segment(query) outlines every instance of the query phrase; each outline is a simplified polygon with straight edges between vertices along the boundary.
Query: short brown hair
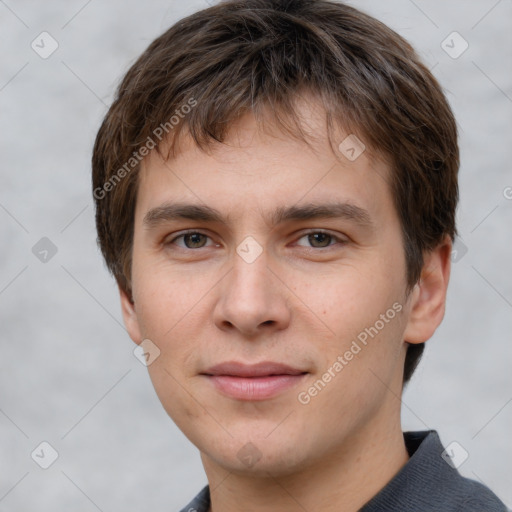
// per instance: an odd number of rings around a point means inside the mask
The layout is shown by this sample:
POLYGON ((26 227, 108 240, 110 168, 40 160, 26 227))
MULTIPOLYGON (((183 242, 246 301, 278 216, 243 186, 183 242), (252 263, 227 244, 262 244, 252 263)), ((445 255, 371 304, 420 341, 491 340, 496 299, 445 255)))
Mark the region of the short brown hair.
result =
MULTIPOLYGON (((391 190, 402 227, 409 290, 418 281, 423 265, 423 254, 437 246, 446 235, 456 236, 455 213, 458 197, 457 175, 459 164, 456 123, 440 85, 404 39, 381 22, 347 5, 327 0, 228 0, 182 19, 151 43, 129 70, 118 87, 115 98, 97 134, 92 159, 93 181, 98 242, 108 267, 122 289, 131 294, 130 275, 138 169, 144 147, 160 149, 156 134, 164 128, 170 155, 174 155, 175 144, 184 129, 203 150, 216 141, 222 143, 231 126, 242 113, 253 112, 259 122, 264 107, 284 129, 303 138, 294 101, 303 90, 310 91, 324 103, 330 143, 334 123, 355 134, 369 147, 386 156, 392 167, 391 190), (186 104, 194 107, 183 113, 186 104)), ((421 356, 425 344, 410 344, 404 370, 404 382, 408 381, 421 356)))

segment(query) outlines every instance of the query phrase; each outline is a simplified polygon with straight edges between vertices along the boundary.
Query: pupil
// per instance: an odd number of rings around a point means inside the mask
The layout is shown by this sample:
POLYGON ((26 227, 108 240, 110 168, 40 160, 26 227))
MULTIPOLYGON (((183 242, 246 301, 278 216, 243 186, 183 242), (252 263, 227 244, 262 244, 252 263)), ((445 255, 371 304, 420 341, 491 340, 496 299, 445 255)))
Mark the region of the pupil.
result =
MULTIPOLYGON (((191 243, 193 245, 199 244, 200 246, 200 237, 203 235, 199 233, 192 233, 194 234, 190 234, 186 235, 186 237, 191 243)), ((185 244, 188 245, 190 244, 185 244)))
POLYGON ((328 243, 330 239, 330 235, 329 235, 325 233, 316 233, 309 235, 310 243, 315 246, 315 245, 318 241, 322 247, 324 247, 329 244, 328 243), (322 242, 324 242, 327 241, 327 244, 322 244, 322 242))

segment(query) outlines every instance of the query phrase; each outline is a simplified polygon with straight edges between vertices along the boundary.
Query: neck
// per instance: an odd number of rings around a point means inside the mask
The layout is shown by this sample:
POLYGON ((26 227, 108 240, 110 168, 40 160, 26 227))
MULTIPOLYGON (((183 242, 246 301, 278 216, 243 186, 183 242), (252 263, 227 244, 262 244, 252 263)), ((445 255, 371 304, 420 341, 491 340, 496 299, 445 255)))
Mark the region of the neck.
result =
POLYGON ((248 512, 266 512, 272 510, 283 512, 295 512, 299 510, 321 510, 325 512, 356 512, 383 488, 405 464, 409 458, 404 441, 398 414, 394 424, 376 426, 374 422, 344 440, 342 446, 335 447, 329 455, 318 462, 292 474, 259 476, 236 473, 220 467, 210 458, 202 453, 202 457, 210 488, 211 504, 210 512, 238 512, 241 508, 248 512))

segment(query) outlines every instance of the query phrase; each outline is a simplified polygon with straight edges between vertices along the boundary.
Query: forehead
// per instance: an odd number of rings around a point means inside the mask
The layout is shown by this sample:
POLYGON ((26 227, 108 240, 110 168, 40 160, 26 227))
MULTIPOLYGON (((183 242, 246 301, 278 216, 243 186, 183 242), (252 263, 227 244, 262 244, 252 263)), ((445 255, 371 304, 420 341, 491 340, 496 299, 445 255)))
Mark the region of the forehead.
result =
MULTIPOLYGON (((284 131, 270 119, 265 123, 258 123, 252 112, 242 116, 231 128, 224 143, 215 143, 205 151, 201 150, 188 134, 180 138, 178 155, 171 159, 165 159, 154 150, 144 159, 140 168, 136 215, 141 220, 149 210, 175 202, 208 205, 227 220, 257 213, 264 216, 266 222, 282 217, 283 210, 293 205, 344 202, 368 211, 378 217, 380 210, 393 205, 389 186, 390 168, 385 160, 371 153, 360 138, 341 129, 333 133, 334 148, 330 145, 324 116, 317 104, 305 103, 300 111, 301 123, 307 142, 284 131)), ((166 155, 165 145, 161 152, 166 155)))

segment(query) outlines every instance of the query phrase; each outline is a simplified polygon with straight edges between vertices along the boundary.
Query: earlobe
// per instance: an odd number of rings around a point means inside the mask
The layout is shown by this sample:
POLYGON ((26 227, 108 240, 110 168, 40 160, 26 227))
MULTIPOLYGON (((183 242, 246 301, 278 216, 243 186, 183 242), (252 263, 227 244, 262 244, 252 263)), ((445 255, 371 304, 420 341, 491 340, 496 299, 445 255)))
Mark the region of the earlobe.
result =
POLYGON ((424 256, 424 262, 420 280, 415 286, 411 294, 410 314, 404 334, 404 341, 414 344, 422 343, 426 341, 432 336, 444 317, 447 287, 449 280, 451 264, 450 260, 452 244, 450 236, 446 236, 442 243, 424 256))
POLYGON ((142 337, 137 314, 135 308, 135 304, 127 292, 122 287, 118 286, 120 297, 122 313, 125 326, 128 333, 133 341, 138 345, 142 341, 142 337))

